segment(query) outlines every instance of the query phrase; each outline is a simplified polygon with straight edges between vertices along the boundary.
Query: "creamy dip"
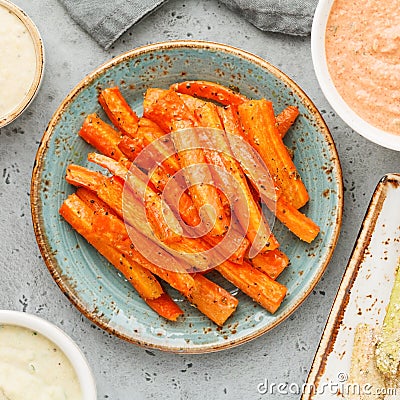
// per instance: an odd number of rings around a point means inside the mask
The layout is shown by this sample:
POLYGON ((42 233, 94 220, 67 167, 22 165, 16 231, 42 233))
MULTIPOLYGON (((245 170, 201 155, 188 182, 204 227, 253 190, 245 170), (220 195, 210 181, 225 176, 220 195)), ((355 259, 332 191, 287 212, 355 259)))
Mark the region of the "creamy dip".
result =
POLYGON ((400 0, 335 0, 328 21, 326 32, 326 54, 329 72, 338 91, 345 101, 358 115, 371 124, 383 130, 400 135, 400 0))
POLYGON ((36 68, 36 55, 33 40, 27 28, 21 20, 14 14, 4 7, 0 5, 0 119, 15 109, 23 102, 31 87, 34 80, 36 68))
POLYGON ((57 346, 42 335, 26 328, 9 325, 0 325, 0 399, 15 400, 25 400, 29 398, 37 400, 78 400, 83 398, 77 376, 71 364, 62 351, 57 346))

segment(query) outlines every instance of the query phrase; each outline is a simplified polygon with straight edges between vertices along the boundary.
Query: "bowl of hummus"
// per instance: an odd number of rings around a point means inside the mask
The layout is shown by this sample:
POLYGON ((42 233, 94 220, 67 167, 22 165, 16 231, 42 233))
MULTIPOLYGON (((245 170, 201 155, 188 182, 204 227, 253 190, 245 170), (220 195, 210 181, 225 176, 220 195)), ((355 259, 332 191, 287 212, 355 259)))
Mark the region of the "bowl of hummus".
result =
POLYGON ((94 379, 85 357, 79 348, 68 335, 56 326, 45 320, 34 315, 16 311, 0 310, 0 400, 25 400, 28 392, 30 398, 36 398, 46 400, 96 400, 96 388, 94 379))
POLYGON ((23 10, 7 0, 0 0, 0 128, 8 124, 14 120, 25 111, 38 92, 42 79, 44 68, 44 49, 42 39, 36 26, 23 10))
POLYGON ((324 95, 337 113, 352 129, 373 142, 388 148, 400 151, 400 9, 396 0, 381 1, 377 0, 362 1, 332 0, 320 0, 316 9, 312 27, 311 42, 312 57, 316 75, 324 95))

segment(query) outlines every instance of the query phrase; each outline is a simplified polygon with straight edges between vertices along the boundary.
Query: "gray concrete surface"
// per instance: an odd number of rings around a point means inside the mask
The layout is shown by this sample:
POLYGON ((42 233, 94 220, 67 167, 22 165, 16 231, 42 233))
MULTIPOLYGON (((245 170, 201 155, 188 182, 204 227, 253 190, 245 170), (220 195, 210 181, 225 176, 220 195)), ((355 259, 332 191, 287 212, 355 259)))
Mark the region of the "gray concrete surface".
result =
POLYGON ((309 37, 301 38, 261 32, 216 1, 191 1, 173 0, 131 29, 108 51, 104 51, 73 22, 56 0, 15 0, 36 22, 44 39, 47 59, 45 77, 39 94, 27 112, 15 122, 0 130, 0 309, 23 310, 45 318, 64 329, 79 345, 86 355, 93 369, 98 385, 98 398, 119 400, 160 399, 298 399, 298 394, 258 394, 257 386, 266 379, 271 383, 287 383, 301 386, 306 378, 335 295, 375 185, 384 173, 400 171, 400 154, 374 145, 351 130, 331 109, 319 88, 312 66, 309 37), (37 147, 48 121, 60 102, 82 77, 103 62, 120 53, 143 44, 171 39, 202 39, 227 43, 257 54, 277 66, 299 83, 321 111, 332 132, 339 152, 343 170, 345 187, 345 207, 341 236, 333 258, 324 276, 313 292, 294 314, 272 331, 249 343, 221 353, 202 355, 178 355, 146 350, 117 339, 97 328, 72 306, 53 281, 39 253, 31 223, 29 194, 31 171, 37 147))

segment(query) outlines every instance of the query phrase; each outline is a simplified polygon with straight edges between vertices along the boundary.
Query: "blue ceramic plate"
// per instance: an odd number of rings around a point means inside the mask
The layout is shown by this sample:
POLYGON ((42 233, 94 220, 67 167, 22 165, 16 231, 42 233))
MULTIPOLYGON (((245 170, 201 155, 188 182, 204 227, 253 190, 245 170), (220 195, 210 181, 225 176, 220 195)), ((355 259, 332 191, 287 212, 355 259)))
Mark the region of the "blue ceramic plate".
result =
POLYGON ((321 277, 330 259, 339 234, 342 212, 342 184, 340 164, 332 138, 325 123, 313 104, 296 84, 276 68, 256 56, 225 45, 195 41, 180 41, 150 45, 125 53, 103 65, 84 79, 63 101, 50 122, 38 151, 32 179, 31 202, 34 226, 40 249, 49 270, 60 288, 81 312, 100 327, 122 338, 137 344, 169 351, 199 353, 224 349, 240 344, 258 336, 274 327, 290 315, 308 295, 321 277), (277 221, 273 231, 292 263, 278 279, 288 287, 288 295, 275 315, 270 314, 217 275, 213 279, 239 298, 238 309, 221 330, 172 290, 168 290, 186 313, 176 324, 165 321, 144 304, 128 282, 58 215, 58 209, 65 198, 75 190, 64 181, 66 167, 71 163, 87 165, 86 156, 92 149, 77 134, 87 114, 95 112, 106 118, 97 101, 98 90, 117 84, 133 108, 140 114, 143 94, 148 87, 166 87, 175 82, 192 79, 208 80, 238 87, 241 93, 252 98, 271 98, 277 113, 290 104, 298 105, 301 115, 284 139, 288 147, 295 149, 295 163, 309 191, 311 200, 304 210, 321 228, 321 233, 311 245, 301 242, 277 221))

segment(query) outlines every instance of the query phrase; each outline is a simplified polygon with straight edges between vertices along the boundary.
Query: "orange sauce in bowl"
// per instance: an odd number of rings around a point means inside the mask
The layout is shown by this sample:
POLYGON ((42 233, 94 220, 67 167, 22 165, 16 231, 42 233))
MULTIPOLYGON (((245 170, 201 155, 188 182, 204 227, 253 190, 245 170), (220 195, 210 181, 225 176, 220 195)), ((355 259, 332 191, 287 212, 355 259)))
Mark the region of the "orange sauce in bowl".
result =
POLYGON ((342 98, 359 116, 372 125, 390 133, 400 135, 400 0, 335 0, 332 6, 326 29, 325 47, 328 69, 334 84, 342 98))

